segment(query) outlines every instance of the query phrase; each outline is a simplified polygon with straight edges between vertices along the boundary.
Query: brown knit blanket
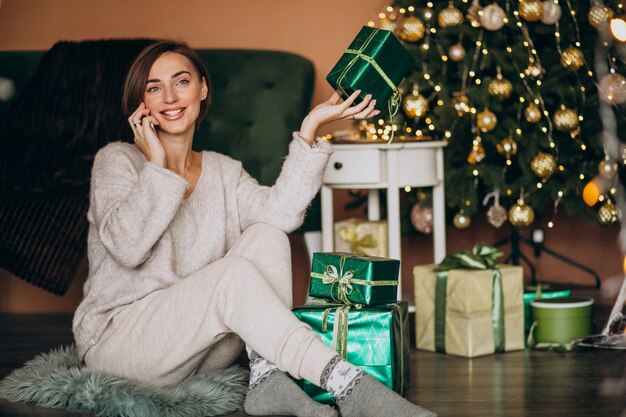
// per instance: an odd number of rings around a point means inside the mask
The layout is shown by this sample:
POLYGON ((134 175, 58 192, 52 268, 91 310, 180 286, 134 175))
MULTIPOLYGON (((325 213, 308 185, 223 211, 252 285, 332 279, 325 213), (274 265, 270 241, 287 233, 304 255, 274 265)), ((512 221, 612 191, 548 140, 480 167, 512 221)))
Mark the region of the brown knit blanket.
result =
POLYGON ((96 151, 110 141, 128 139, 132 137, 126 120, 120 109, 123 81, 132 61, 143 48, 152 41, 143 39, 72 42, 59 42, 44 55, 33 77, 0 122, 0 266, 27 281, 58 295, 65 294, 85 252, 87 225, 86 216, 91 168, 96 151))

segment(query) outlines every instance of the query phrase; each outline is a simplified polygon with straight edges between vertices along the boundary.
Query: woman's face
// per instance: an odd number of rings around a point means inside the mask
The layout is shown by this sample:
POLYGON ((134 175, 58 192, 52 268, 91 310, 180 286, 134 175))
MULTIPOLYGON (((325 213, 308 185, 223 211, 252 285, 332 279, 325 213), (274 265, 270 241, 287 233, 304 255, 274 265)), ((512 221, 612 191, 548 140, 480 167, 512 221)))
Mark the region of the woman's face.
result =
POLYGON ((157 120, 162 131, 172 134, 182 134, 194 129, 200 110, 200 102, 207 96, 208 90, 205 79, 201 78, 192 63, 183 55, 176 53, 166 53, 158 58, 151 67, 146 84, 144 94, 144 104, 150 110, 150 114, 157 120))

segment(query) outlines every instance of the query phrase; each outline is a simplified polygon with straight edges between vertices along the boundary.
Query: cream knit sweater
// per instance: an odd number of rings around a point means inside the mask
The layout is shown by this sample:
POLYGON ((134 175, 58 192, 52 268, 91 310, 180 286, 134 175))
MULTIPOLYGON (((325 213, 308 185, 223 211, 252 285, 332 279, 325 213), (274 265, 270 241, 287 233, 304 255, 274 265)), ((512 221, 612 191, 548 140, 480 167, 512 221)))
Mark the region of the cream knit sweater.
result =
POLYGON ((84 287, 84 297, 74 316, 73 330, 78 352, 81 360, 89 348, 97 342, 112 317, 126 306, 153 292, 170 286, 225 255, 243 230, 257 222, 270 224, 289 233, 302 224, 306 209, 321 186, 324 170, 332 150, 330 143, 321 141, 312 149, 295 133, 280 175, 272 187, 262 186, 243 169, 240 162, 214 152, 202 151, 202 173, 192 194, 185 200, 184 193, 189 184, 179 175, 149 162, 140 151, 130 144, 119 142, 108 144, 97 153, 93 166, 90 195, 88 245, 89 275, 84 287))

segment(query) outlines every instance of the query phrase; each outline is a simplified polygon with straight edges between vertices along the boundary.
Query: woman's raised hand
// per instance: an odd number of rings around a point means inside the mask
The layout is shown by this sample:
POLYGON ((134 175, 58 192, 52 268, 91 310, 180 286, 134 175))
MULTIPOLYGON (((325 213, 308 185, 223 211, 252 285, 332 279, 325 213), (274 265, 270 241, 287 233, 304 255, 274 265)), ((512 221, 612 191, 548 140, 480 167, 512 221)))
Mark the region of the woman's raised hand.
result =
POLYGON ((137 110, 127 119, 134 134, 134 140, 136 145, 145 156, 148 161, 163 167, 166 165, 165 151, 159 139, 153 126, 158 125, 158 121, 150 115, 150 110, 146 108, 145 104, 141 103, 137 110))
POLYGON ((329 99, 313 108, 303 121, 300 131, 300 135, 310 143, 313 143, 319 128, 325 124, 336 120, 351 119, 360 120, 369 118, 377 115, 381 112, 375 109, 376 100, 372 100, 371 94, 366 95, 362 102, 357 105, 351 106, 361 91, 357 90, 352 95, 342 102, 339 94, 335 92, 329 99))

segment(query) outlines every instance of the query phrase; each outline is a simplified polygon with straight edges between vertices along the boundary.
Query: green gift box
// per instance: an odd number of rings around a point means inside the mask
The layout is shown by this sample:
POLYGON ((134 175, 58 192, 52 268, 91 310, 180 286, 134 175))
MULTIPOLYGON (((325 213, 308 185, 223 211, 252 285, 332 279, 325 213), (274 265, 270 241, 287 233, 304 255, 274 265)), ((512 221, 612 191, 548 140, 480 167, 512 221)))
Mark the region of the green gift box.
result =
POLYGON ((374 305, 391 303, 397 301, 397 290, 400 261, 394 259, 371 256, 362 256, 350 253, 337 252, 313 253, 309 290, 309 297, 328 299, 348 305, 353 304, 374 305))
MULTIPOLYGON (((319 303, 294 308, 293 312, 299 320, 310 325, 315 332, 319 334, 323 343, 336 349, 339 355, 402 396, 408 387, 410 375, 409 368, 409 334, 408 303, 403 301, 370 307, 350 306, 320 301, 319 303)), ((306 380, 298 381, 303 390, 316 401, 327 404, 334 404, 334 399, 329 393, 306 380)))
POLYGON ((376 100, 376 107, 380 110, 384 109, 385 104, 389 101, 390 114, 394 113, 392 109, 399 105, 401 100, 398 86, 414 65, 414 59, 392 32, 386 30, 364 26, 336 64, 326 77, 326 79, 344 100, 357 90, 361 90, 357 102, 363 100, 367 94, 372 94, 372 98, 376 100))
POLYGON ((571 290, 550 290, 548 285, 542 285, 535 288, 531 287, 525 287, 523 298, 524 308, 524 322, 525 332, 528 333, 533 322, 531 302, 536 299, 552 299, 569 297, 571 294, 571 290))

